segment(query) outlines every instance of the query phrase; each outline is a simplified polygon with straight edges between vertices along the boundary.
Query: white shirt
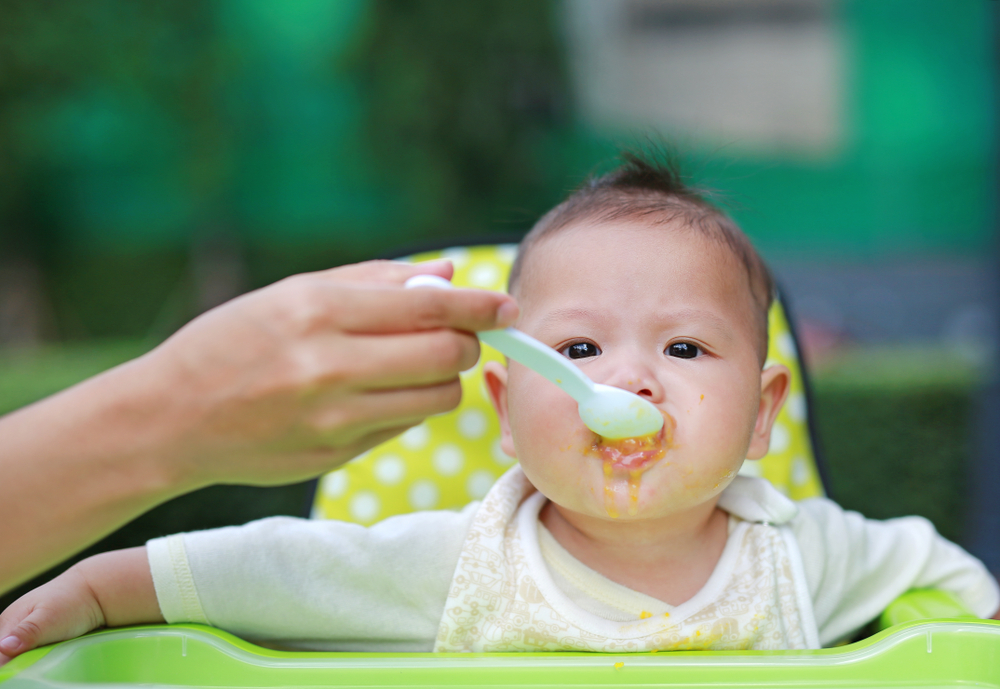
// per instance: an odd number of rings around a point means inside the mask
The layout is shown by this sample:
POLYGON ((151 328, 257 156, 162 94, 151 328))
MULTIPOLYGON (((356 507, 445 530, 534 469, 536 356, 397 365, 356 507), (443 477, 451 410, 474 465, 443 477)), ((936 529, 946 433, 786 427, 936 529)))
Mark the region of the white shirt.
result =
MULTIPOLYGON (((348 523, 276 517, 234 527, 171 536, 148 542, 148 557, 161 610, 167 622, 199 622, 214 625, 242 637, 297 649, 417 652, 432 650, 458 558, 479 504, 475 502, 459 512, 423 512, 394 517, 367 528, 348 523)), ((762 479, 737 477, 721 496, 719 506, 744 520, 789 525, 798 546, 821 645, 830 645, 871 621, 894 599, 911 588, 939 588, 953 593, 975 614, 988 618, 1000 605, 998 586, 980 562, 936 533, 928 521, 917 516, 875 522, 820 497, 793 504, 762 479)), ((609 580, 575 560, 542 531, 536 543, 556 585, 581 608, 612 620, 654 600, 609 580)))

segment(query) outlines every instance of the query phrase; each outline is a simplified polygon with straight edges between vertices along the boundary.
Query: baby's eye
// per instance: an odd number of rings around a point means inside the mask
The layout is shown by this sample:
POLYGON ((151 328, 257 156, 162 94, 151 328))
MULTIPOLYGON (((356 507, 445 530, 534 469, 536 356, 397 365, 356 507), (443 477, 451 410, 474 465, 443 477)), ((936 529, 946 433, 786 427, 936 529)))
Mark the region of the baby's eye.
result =
POLYGON ((701 352, 697 346, 691 343, 685 342, 679 342, 668 345, 666 351, 667 355, 680 358, 689 359, 696 358, 701 352))
POLYGON ((579 359, 597 356, 602 352, 596 345, 590 342, 578 342, 569 345, 559 350, 561 354, 571 359, 579 359))

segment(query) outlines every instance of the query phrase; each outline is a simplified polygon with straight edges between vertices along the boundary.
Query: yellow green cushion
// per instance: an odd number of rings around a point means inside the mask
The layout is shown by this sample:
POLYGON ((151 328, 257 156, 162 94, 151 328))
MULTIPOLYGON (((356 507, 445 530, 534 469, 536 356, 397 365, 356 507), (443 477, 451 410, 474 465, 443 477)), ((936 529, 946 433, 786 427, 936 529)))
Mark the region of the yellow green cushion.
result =
MULTIPOLYGON (((428 509, 456 509, 484 496, 496 478, 515 462, 499 449, 499 425, 486 394, 482 374, 482 364, 490 359, 504 361, 499 353, 485 345, 479 362, 473 369, 462 374, 463 399, 456 411, 436 416, 396 438, 370 450, 342 468, 323 477, 316 494, 312 516, 369 524, 390 516, 428 509)), ((806 405, 800 364, 783 310, 777 302, 770 312, 771 335, 768 361, 786 364, 792 372, 791 394, 772 432, 771 452, 759 462, 746 462, 741 473, 764 476, 795 500, 823 494, 815 463, 806 421, 806 405)), ((419 261, 445 256, 455 264, 454 285, 503 291, 516 250, 515 245, 493 245, 451 249, 412 256, 410 260, 419 261)))

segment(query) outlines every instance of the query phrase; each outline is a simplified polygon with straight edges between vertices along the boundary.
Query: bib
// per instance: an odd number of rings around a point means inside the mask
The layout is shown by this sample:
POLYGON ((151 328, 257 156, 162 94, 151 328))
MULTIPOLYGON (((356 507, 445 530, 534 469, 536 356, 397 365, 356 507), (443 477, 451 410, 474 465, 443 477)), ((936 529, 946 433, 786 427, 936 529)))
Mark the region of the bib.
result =
POLYGON ((626 623, 604 619, 579 608, 555 585, 541 555, 537 535, 538 514, 546 502, 516 465, 498 480, 483 501, 468 532, 449 590, 434 650, 438 652, 496 652, 563 651, 626 652, 685 650, 792 649, 819 648, 812 609, 795 540, 789 527, 738 520, 712 576, 698 594, 669 612, 626 623))

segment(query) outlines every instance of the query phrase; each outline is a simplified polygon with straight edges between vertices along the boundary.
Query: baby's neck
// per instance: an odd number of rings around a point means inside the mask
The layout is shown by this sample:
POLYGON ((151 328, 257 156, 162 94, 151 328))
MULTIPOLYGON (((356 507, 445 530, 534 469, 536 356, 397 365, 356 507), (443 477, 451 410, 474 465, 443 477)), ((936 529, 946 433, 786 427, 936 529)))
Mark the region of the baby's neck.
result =
POLYGON ((679 605, 694 596, 706 583, 722 554, 728 534, 728 516, 711 501, 686 512, 667 518, 621 522, 595 518, 565 510, 551 502, 547 502, 540 515, 542 522, 560 544, 580 562, 615 582, 673 605, 679 605))

